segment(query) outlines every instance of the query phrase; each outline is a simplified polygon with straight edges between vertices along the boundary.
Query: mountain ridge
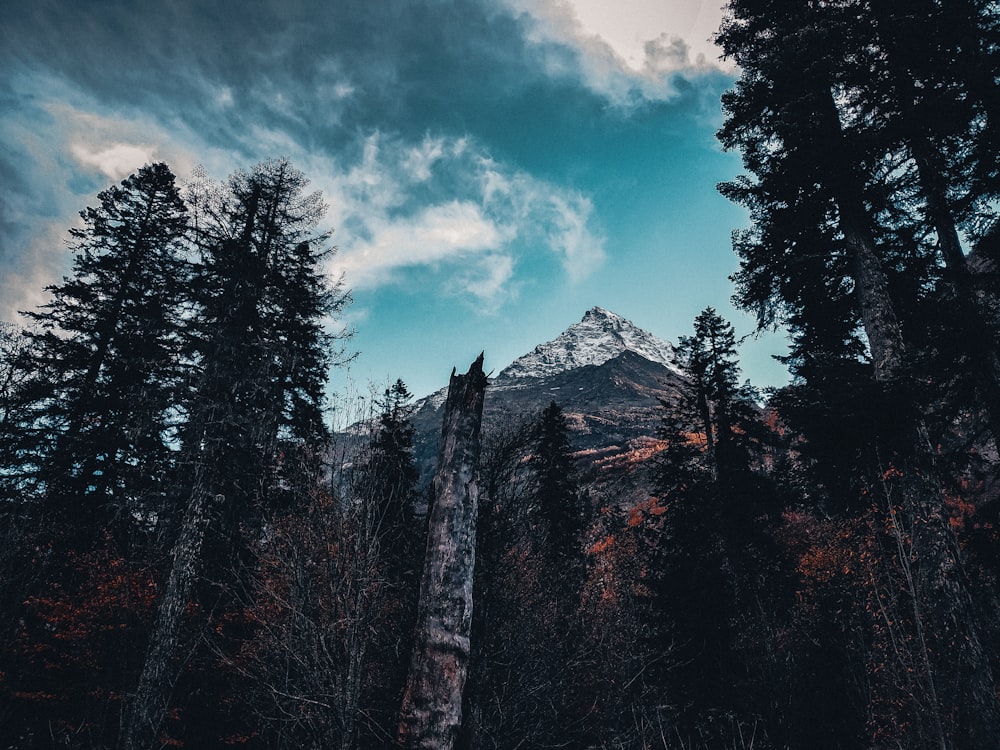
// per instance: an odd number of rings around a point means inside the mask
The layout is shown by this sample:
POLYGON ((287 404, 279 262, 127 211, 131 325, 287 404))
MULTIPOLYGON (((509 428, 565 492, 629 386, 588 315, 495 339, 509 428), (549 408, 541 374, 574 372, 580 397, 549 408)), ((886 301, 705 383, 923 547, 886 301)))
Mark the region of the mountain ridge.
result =
POLYGON ((530 352, 516 359, 496 375, 494 385, 498 387, 510 387, 512 381, 527 377, 545 377, 586 365, 600 365, 626 351, 631 351, 680 374, 674 345, 638 327, 629 320, 604 308, 595 306, 586 311, 581 321, 568 327, 554 339, 538 345, 530 352))
MULTIPOLYGON (((531 419, 552 402, 558 403, 566 418, 581 474, 589 484, 615 482, 615 495, 626 496, 633 492, 622 487, 623 480, 637 491, 644 482, 627 481, 626 476, 656 451, 664 402, 675 402, 684 379, 672 344, 641 329, 623 317, 597 306, 587 311, 580 322, 570 326, 558 336, 515 360, 492 378, 486 392, 484 431, 531 419)), ((414 403, 412 419, 416 432, 416 457, 425 477, 433 470, 440 434, 441 412, 448 388, 444 388, 414 403)))

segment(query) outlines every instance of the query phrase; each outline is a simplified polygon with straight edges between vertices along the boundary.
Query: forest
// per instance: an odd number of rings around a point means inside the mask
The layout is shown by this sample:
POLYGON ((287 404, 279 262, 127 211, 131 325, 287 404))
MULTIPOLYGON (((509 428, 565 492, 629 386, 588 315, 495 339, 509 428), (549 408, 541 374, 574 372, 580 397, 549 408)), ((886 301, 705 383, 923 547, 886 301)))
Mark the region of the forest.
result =
POLYGON ((599 748, 611 750, 983 750, 1000 745, 1000 7, 987 0, 730 0, 716 41, 740 77, 722 99, 721 146, 742 156, 745 173, 718 187, 751 218, 733 233, 735 302, 765 330, 788 331, 790 384, 761 393, 742 378, 735 327, 709 306, 678 341, 683 392, 665 401, 644 499, 637 504, 587 486, 567 415, 557 401, 538 413, 482 423, 483 360, 451 379, 437 471, 428 477, 415 460, 414 399, 401 379, 380 386, 335 430, 329 407, 329 373, 350 358, 343 316, 352 294, 323 271, 332 248, 323 198, 287 159, 273 158, 214 181, 201 171, 182 181, 164 163, 150 163, 100 193, 69 234, 70 271, 20 323, 0 327, 0 748, 157 748, 599 748))

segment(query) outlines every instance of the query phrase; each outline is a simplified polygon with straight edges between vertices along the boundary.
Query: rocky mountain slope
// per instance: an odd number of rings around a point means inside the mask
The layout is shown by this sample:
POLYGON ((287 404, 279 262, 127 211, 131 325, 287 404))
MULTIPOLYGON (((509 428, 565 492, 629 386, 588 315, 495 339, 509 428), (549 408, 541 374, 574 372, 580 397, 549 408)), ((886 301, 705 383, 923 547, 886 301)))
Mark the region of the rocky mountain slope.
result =
POLYGON ((679 373, 673 345, 637 327, 625 318, 598 306, 587 311, 580 322, 571 326, 553 340, 539 345, 531 352, 517 359, 498 374, 493 385, 495 389, 512 389, 541 378, 549 377, 588 365, 601 365, 627 352, 632 352, 651 362, 659 364, 675 373, 679 373))
MULTIPOLYGON (((553 401, 559 404, 568 420, 584 480, 590 483, 620 482, 658 449, 657 429, 662 414, 661 400, 674 401, 682 378, 673 345, 645 331, 613 312, 594 306, 580 320, 551 341, 541 344, 500 371, 487 388, 484 430, 533 417, 553 401)), ((417 458, 425 473, 433 469, 445 389, 419 401, 413 419, 417 434, 417 458)))

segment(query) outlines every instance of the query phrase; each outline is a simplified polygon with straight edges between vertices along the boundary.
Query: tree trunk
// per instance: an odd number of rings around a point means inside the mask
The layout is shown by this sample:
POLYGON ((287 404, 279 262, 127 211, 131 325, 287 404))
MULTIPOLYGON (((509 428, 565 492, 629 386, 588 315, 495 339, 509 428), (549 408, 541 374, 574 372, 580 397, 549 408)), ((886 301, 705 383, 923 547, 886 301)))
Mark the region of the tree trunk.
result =
POLYGON ((428 534, 412 659, 401 712, 398 736, 402 745, 413 750, 451 750, 461 723, 462 696, 469 662, 476 524, 478 511, 477 476, 483 403, 487 380, 482 369, 482 354, 463 377, 452 373, 444 416, 441 448, 433 484, 434 498, 429 513, 428 534))
POLYGON ((962 248, 954 215, 948 197, 945 158, 923 127, 918 107, 919 93, 913 80, 899 59, 900 53, 896 29, 891 13, 881 2, 872 5, 877 18, 879 33, 887 50, 886 61, 896 93, 899 108, 906 121, 914 124, 906 141, 916 166, 919 183, 926 203, 925 216, 936 232, 938 249, 945 265, 954 303, 960 311, 966 330, 962 343, 971 362, 976 382, 987 412, 994 443, 1000 449, 1000 358, 994 332, 988 322, 990 315, 978 301, 973 278, 962 248))
POLYGON ((188 506, 174 547, 172 567, 151 634, 149 647, 135 696, 126 708, 119 744, 120 750, 147 750, 158 745, 158 735, 169 706, 170 696, 178 675, 177 658, 180 631, 193 584, 201 566, 202 543, 212 510, 200 476, 197 476, 188 506))

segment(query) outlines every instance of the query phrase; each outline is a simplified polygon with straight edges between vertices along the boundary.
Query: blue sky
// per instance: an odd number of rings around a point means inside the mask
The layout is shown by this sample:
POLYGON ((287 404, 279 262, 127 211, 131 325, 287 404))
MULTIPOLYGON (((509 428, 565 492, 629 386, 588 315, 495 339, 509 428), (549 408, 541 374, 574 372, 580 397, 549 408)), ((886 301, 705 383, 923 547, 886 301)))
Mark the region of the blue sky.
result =
MULTIPOLYGON (((686 334, 697 312, 712 304, 746 334, 754 322, 730 308, 731 231, 746 224, 746 214, 718 195, 714 185, 740 174, 739 156, 722 153, 713 136, 721 121, 718 98, 735 77, 708 41, 721 17, 721 0, 336 0, 280 0, 261 2, 6 0, 0 39, 0 319, 17 320, 16 312, 44 301, 43 288, 68 270, 67 230, 100 190, 151 160, 165 160, 183 180, 199 165, 217 179, 269 157, 288 156, 330 204, 324 223, 338 250, 328 271, 343 278, 355 299, 344 321, 357 332, 348 347, 359 355, 334 384, 362 389, 400 377, 420 396, 445 384, 453 365, 463 369, 485 348, 487 369, 498 369, 576 321, 594 304, 613 310, 665 339, 686 334)), ((769 336, 743 346, 744 371, 757 385, 780 384, 786 375, 769 357, 784 350, 779 336, 769 336)))

